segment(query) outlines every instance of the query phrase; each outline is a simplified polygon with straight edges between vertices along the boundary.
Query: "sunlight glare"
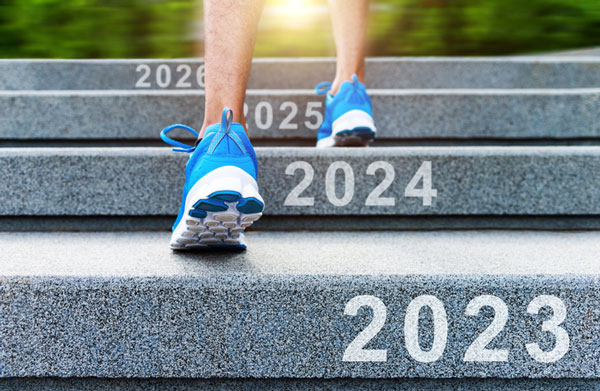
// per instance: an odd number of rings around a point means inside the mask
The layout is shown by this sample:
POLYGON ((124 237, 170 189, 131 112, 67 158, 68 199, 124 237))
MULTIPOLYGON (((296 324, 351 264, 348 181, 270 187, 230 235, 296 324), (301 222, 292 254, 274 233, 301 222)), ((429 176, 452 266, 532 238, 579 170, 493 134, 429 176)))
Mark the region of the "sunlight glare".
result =
POLYGON ((304 7, 303 8, 305 1, 303 0, 286 0, 286 5, 285 3, 286 8, 288 8, 290 13, 295 14, 301 13, 304 7))
POLYGON ((324 0, 316 4, 314 0, 268 0, 263 14, 267 16, 263 19, 265 23, 272 23, 286 29, 292 28, 297 29, 303 29, 316 24, 326 22, 328 17, 328 11, 327 4, 324 0))

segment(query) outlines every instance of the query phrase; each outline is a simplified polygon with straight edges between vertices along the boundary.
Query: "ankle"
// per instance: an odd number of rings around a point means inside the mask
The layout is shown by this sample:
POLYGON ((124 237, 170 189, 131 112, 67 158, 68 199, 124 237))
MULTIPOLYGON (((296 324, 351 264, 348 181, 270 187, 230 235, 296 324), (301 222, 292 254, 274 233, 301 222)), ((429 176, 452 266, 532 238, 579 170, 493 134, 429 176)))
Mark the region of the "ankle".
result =
MULTIPOLYGON (((204 121, 199 133, 198 139, 201 139, 204 135, 207 128, 212 125, 216 124, 220 124, 221 120, 221 116, 220 115, 216 117, 212 116, 208 113, 205 113, 204 121)), ((234 110, 234 115, 233 122, 237 122, 241 124, 245 131, 247 135, 248 133, 245 118, 243 115, 243 111, 241 116, 236 115, 234 110)))
POLYGON ((332 95, 336 94, 343 83, 348 81, 352 82, 352 77, 356 74, 359 81, 364 84, 364 71, 339 72, 338 71, 334 80, 333 80, 331 88, 329 93, 332 95))

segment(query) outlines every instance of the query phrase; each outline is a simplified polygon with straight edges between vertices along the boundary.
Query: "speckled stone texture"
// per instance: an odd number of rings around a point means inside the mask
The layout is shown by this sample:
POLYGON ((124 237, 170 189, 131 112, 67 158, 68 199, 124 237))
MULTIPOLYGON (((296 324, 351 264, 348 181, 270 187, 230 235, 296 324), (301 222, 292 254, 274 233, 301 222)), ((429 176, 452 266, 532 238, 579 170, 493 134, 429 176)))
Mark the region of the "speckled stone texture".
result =
MULTIPOLYGON (((457 215, 445 216, 423 215, 409 216, 381 215, 367 219, 359 215, 277 215, 264 215, 252 226, 250 231, 295 231, 299 230, 322 231, 342 230, 351 231, 378 230, 438 230, 442 229, 463 230, 507 229, 528 230, 600 230, 600 215, 592 216, 587 215, 569 216, 565 215, 555 216, 501 216, 481 215, 471 216, 457 215)), ((49 216, 32 215, 28 216, 0 216, 0 231, 10 232, 15 231, 28 232, 63 231, 170 231, 175 218, 173 214, 168 215, 126 216, 109 215, 99 216, 65 216, 61 215, 49 216)))
MULTIPOLYGON (((176 254, 168 250, 168 233, 130 233, 96 233, 0 234, 0 376, 5 377, 140 377, 311 378, 494 377, 517 378, 598 378, 600 346, 597 338, 600 328, 599 233, 471 232, 406 233, 392 232, 366 233, 250 233, 247 253, 176 254), (440 360, 421 364, 408 357, 402 329, 407 305, 416 295, 431 294, 443 301, 448 317, 448 343, 440 360), (462 360, 467 347, 490 323, 494 312, 485 307, 479 316, 464 316, 467 302, 481 294, 494 294, 506 302, 509 313, 508 323, 487 347, 510 349, 508 362, 469 363, 462 360), (340 360, 346 347, 371 320, 371 312, 363 307, 355 317, 343 315, 345 305, 353 296, 366 294, 378 296, 387 306, 387 321, 367 347, 388 350, 387 363, 351 363, 340 360), (544 350, 553 349, 554 337, 541 330, 541 323, 552 315, 546 307, 539 315, 526 314, 527 304, 539 294, 556 295, 566 304, 567 316, 562 325, 570 337, 570 349, 557 363, 535 362, 525 350, 524 344, 537 341, 544 350)), ((420 338, 424 348, 432 341, 431 311, 420 312, 420 338)))
POLYGON ((588 58, 595 56, 597 57, 600 56, 600 47, 588 47, 590 48, 577 49, 560 51, 558 52, 553 52, 546 55, 551 56, 570 56, 574 57, 581 56, 588 58))
POLYGON ((298 379, 272 380, 254 379, 234 380, 224 379, 214 380, 192 379, 104 379, 87 378, 83 379, 66 379, 43 378, 39 379, 9 379, 0 380, 0 391, 146 391, 243 391, 247 390, 268 391, 482 391, 591 391, 600 389, 600 382, 596 380, 566 379, 406 379, 337 379, 333 380, 313 379, 298 379))
MULTIPOLYGON (((528 89, 516 90, 494 89, 461 89, 429 90, 376 89, 370 91, 379 139, 421 139, 425 138, 448 139, 596 138, 600 136, 600 88, 583 88, 579 89, 528 89)), ((9 140, 36 139, 157 139, 161 128, 175 123, 184 123, 197 128, 201 127, 204 99, 202 91, 144 90, 98 91, 0 91, 0 138, 9 140)), ((312 89, 298 90, 249 90, 247 94, 248 112, 247 119, 250 133, 254 140, 285 139, 315 140, 319 119, 315 112, 323 114, 323 98, 316 95, 312 89)))
MULTIPOLYGON (((367 85, 371 88, 571 88, 600 87, 600 59, 592 57, 545 56, 541 57, 434 58, 367 58, 366 71, 367 85)), ((140 59, 134 60, 0 60, 0 90, 66 90, 133 89, 144 72, 137 67, 145 63, 151 70, 150 76, 144 80, 151 85, 143 88, 167 89, 200 88, 196 72, 202 60, 191 60, 140 59), (171 75, 170 82, 165 79, 164 65, 161 76, 161 85, 157 83, 157 67, 166 64, 171 75), (186 71, 182 65, 192 71, 189 77, 184 78, 186 71)), ((330 80, 334 77, 335 63, 331 58, 263 58, 254 60, 248 88, 310 88, 322 81, 330 80)))
MULTIPOLYGON (((265 213, 269 215, 436 215, 444 216, 463 215, 600 215, 600 147, 585 147, 430 147, 342 148, 327 150, 308 148, 256 148, 259 159, 259 187, 266 204, 265 213), (326 192, 325 178, 329 166, 336 161, 348 162, 354 174, 354 194, 346 206, 335 206, 331 201, 334 192, 326 192), (424 206, 421 198, 405 197, 405 188, 424 161, 432 161, 432 187, 438 191, 430 206, 424 206), (300 169, 293 175, 285 175, 288 165, 296 161, 309 162, 314 169, 314 179, 300 197, 314 197, 314 206, 286 206, 284 201, 305 175, 300 169), (392 184, 380 195, 395 200, 395 205, 366 206, 367 197, 384 178, 384 170, 379 170, 373 175, 366 175, 368 165, 378 161, 388 162, 396 172, 392 184)), ((179 207, 186 156, 166 148, 5 148, 0 151, 0 200, 0 215, 175 215, 179 207)), ((343 171, 338 170, 335 182, 335 197, 342 198, 345 190, 343 171)))

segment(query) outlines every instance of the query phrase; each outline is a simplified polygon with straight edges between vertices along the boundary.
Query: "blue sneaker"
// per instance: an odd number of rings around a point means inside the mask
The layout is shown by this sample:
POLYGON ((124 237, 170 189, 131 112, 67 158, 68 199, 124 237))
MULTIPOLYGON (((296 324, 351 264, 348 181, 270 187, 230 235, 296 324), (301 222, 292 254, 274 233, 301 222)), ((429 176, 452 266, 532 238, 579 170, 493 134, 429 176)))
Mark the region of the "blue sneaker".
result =
POLYGON ((373 119, 371 102, 364 85, 358 81, 357 76, 353 74, 352 81, 343 82, 335 97, 328 93, 333 83, 327 82, 319 83, 315 88, 318 95, 326 94, 324 121, 319 130, 316 148, 325 148, 339 146, 366 146, 375 139, 376 130, 373 119))
POLYGON ((198 133, 190 127, 177 124, 163 129, 160 136, 166 143, 176 146, 173 151, 190 153, 185 172, 186 181, 184 186, 181 207, 173 228, 170 247, 175 250, 186 250, 211 248, 246 249, 243 231, 261 217, 264 206, 264 202, 258 191, 257 179, 257 161, 255 152, 242 125, 238 123, 232 123, 233 113, 228 107, 223 110, 221 124, 215 124, 208 127, 202 139, 193 147, 167 137, 167 133, 177 128, 186 130, 198 137, 198 133))

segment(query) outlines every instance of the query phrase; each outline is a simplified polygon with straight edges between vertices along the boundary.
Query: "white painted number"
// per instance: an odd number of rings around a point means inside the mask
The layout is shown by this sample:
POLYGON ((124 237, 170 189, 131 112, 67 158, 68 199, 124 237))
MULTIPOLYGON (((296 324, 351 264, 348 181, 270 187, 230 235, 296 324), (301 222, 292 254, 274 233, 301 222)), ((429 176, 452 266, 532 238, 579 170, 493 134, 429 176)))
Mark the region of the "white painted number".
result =
MULTIPOLYGON (((345 161, 335 161, 328 166, 325 178, 325 190, 328 201, 333 205, 339 207, 348 205, 353 200, 355 189, 355 180, 353 168, 345 161), (344 192, 340 198, 336 192, 336 179, 338 170, 342 170, 344 177, 344 192)), ((378 170, 383 170, 385 175, 382 181, 370 192, 365 201, 365 206, 395 206, 395 197, 383 197, 382 195, 393 183, 395 176, 394 168, 389 162, 377 161, 370 164, 366 171, 366 175, 375 175, 378 170)), ((431 161, 425 161, 411 180, 405 192, 406 197, 423 197, 423 205, 431 205, 431 198, 437 196, 437 190, 431 188, 431 161), (424 188, 418 189, 414 188, 422 178, 424 188)), ((270 105, 261 105, 262 101, 256 108, 257 116, 256 120, 259 127, 268 127, 271 123, 263 123, 258 116, 264 108, 268 115, 273 113, 270 105)), ((303 190, 311 183, 302 181, 290 194, 286 200, 295 199, 293 195, 303 190)), ((296 106, 286 106, 286 101, 280 108, 288 107, 292 109, 281 127, 290 128, 289 118, 296 113, 296 106)), ((304 162, 302 168, 308 170, 310 163, 304 162)), ((292 166, 288 166, 285 172, 289 175, 294 175, 288 172, 292 166)), ((248 111, 248 106, 244 104, 244 112, 248 111)), ((314 173, 312 165, 309 172, 314 173)), ((287 203, 284 205, 297 205, 287 203)), ((311 173, 311 181, 313 177, 311 173)))
POLYGON ((345 206, 353 199, 355 183, 354 178, 354 173, 352 167, 347 163, 343 161, 335 161, 327 169, 325 181, 326 195, 331 204, 338 207, 345 206), (344 174, 344 192, 341 198, 337 198, 335 182, 336 176, 338 170, 342 170, 344 174))
POLYGON ((408 305, 405 317, 404 332, 406 348, 413 359, 420 362, 432 362, 438 360, 445 350, 447 341, 448 326, 447 325, 447 316, 442 302, 434 296, 428 295, 422 295, 412 300, 408 305), (426 306, 432 310, 434 327, 433 334, 433 341, 431 349, 427 351, 422 350, 419 341, 419 314, 421 309, 426 306))
POLYGON ((171 71, 168 65, 164 64, 162 64, 157 67, 156 74, 156 80, 158 87, 163 88, 165 88, 169 86, 171 82, 171 71))
MULTIPOLYGON (((192 67, 188 64, 180 64, 174 69, 178 79, 175 84, 175 88, 183 88, 188 89, 193 87, 192 67)), ((155 79, 157 87, 162 88, 167 88, 171 86, 172 76, 172 71, 169 64, 159 64, 155 70, 155 79)), ((152 74, 152 68, 147 64, 141 64, 136 67, 136 72, 141 73, 135 85, 136 88, 152 88, 152 83, 149 81, 152 74)), ((204 64, 200 64, 196 70, 196 80, 200 88, 204 88, 204 64)))
POLYGON ((282 103, 280 107, 280 111, 285 111, 291 109, 289 113, 281 123, 280 125, 280 129, 289 130, 294 129, 298 129, 298 124, 290 122, 296 117, 298 111, 298 107, 296 103, 289 101, 282 103))
POLYGON ((370 324, 362 331, 358 335, 348 346, 344 352, 342 360, 349 362, 383 362, 387 361, 387 350, 383 349, 364 349, 364 346, 372 340, 382 328, 385 323, 387 315, 386 307, 382 301, 376 297, 368 295, 364 295, 354 297, 345 305, 344 315, 356 316, 360 308, 366 306, 370 307, 373 311, 373 318, 370 324))
POLYGON ((136 88, 150 88, 151 86, 150 82, 147 81, 151 73, 151 68, 146 64, 141 64, 137 66, 136 71, 138 73, 142 72, 142 74, 138 80, 135 85, 136 88))
MULTIPOLYGON (((407 306, 404 322, 404 336, 406 349, 413 359, 420 362, 429 363, 440 359, 446 349, 448 336, 448 321, 444 305, 436 296, 422 295, 413 299, 407 306), (428 351, 423 350, 419 340, 419 323, 420 313, 424 307, 429 307, 433 316, 433 341, 428 351)), ((474 340, 465 353, 463 361, 474 362, 507 362, 509 357, 509 349, 488 349, 487 347, 506 325, 509 316, 507 304, 500 298, 490 295, 481 295, 470 301, 465 311, 466 316, 477 316, 483 307, 491 307, 494 311, 494 317, 489 326, 474 340)), ((550 319, 543 321, 541 329, 552 334, 555 340, 554 347, 551 351, 543 351, 537 343, 529 343, 524 346, 532 358, 538 362, 549 363, 558 361, 568 352, 570 343, 569 335, 560 324, 566 320, 567 310, 563 301, 556 296, 540 295, 530 302, 527 308, 528 314, 537 315, 542 307, 549 307, 553 313, 550 319)), ((355 296, 346 305, 344 314, 354 316, 362 306, 371 307, 374 313, 372 322, 358 335, 346 349, 343 356, 343 361, 387 361, 387 350, 367 350, 363 348, 375 337, 385 324, 386 314, 385 304, 379 298, 369 295, 355 296)))
POLYGON ((491 323, 484 332, 480 334, 468 348, 464 356, 464 361, 478 361, 483 362, 508 361, 508 350, 504 349, 487 349, 486 347, 503 329, 508 319, 508 308, 504 301, 495 296, 489 295, 482 295, 471 300, 467 306, 465 313, 468 316, 477 316, 483 306, 490 306, 494 311, 494 317, 491 323))
POLYGON ((421 197, 423 206, 432 206, 432 198, 437 197, 437 190, 432 188, 432 166, 431 161, 424 161, 405 189, 405 197, 421 197), (419 189, 416 187, 421 180, 422 178, 423 187, 419 189))
POLYGON ((197 82, 200 88, 204 88, 205 86, 205 81, 204 74, 205 66, 204 64, 200 64, 196 71, 196 76, 197 82))
POLYGON ((176 68, 177 73, 183 73, 183 75, 181 76, 176 84, 177 89, 178 88, 191 88, 192 84, 188 80, 191 74, 192 70, 190 66, 186 64, 181 64, 176 68))
POLYGON ((370 164, 367 168, 366 175, 375 175, 377 170, 383 170, 385 174, 383 179, 370 193, 366 200, 365 205, 370 206, 391 206, 395 205, 395 197, 381 197, 381 195, 392 183, 395 176, 395 172, 393 167, 390 163, 383 161, 377 161, 370 164))
POLYGON ((262 101, 257 104, 255 110, 255 118, 256 126, 260 129, 265 130, 270 128, 273 122, 273 109, 270 103, 262 101), (265 114, 263 119, 263 110, 265 114))
POLYGON ((527 307, 527 313, 536 315, 542 307, 548 307, 552 309, 553 313, 552 317, 542 323, 542 330, 552 333, 555 339, 555 344, 553 349, 549 351, 542 351, 538 343, 532 343, 526 344, 526 348, 531 357, 538 362, 548 363, 557 361, 563 357, 569 349, 570 341, 568 333, 563 328, 559 326, 566 318, 567 312, 566 307, 562 300, 554 296, 542 295, 534 298, 527 307))
POLYGON ((284 205, 289 206, 314 206, 314 197, 300 197, 300 194, 305 191, 312 182, 314 177, 314 169, 310 164, 304 161, 295 161, 287 166, 285 171, 286 175, 294 175, 297 169, 304 170, 304 177, 293 190, 289 193, 284 202, 284 205))
POLYGON ((323 121, 323 116, 321 112, 322 102, 308 102, 305 115, 306 118, 314 117, 316 121, 312 122, 307 120, 304 123, 307 128, 314 130, 319 129, 323 121))
MULTIPOLYGON (((274 120, 273 107, 269 101, 260 101, 254 109, 255 119, 255 123, 258 128, 264 130, 269 129, 273 124, 274 120)), ((279 111, 286 113, 286 115, 279 125, 279 129, 286 130, 295 130, 299 128, 298 123, 294 121, 298 115, 299 111, 297 103, 290 101, 284 101, 279 107, 279 111)), ((318 129, 321 125, 323 118, 321 111, 322 102, 308 102, 306 109, 304 125, 309 129, 318 129), (315 120, 310 121, 312 118, 315 120)), ((247 116, 248 112, 248 105, 244 102, 244 115, 247 116)), ((205 85, 202 83, 202 87, 205 85)))

